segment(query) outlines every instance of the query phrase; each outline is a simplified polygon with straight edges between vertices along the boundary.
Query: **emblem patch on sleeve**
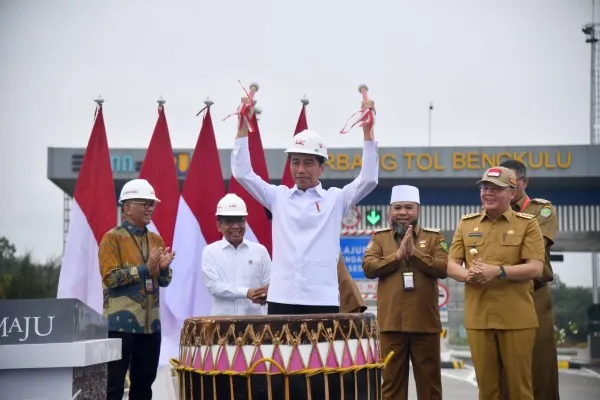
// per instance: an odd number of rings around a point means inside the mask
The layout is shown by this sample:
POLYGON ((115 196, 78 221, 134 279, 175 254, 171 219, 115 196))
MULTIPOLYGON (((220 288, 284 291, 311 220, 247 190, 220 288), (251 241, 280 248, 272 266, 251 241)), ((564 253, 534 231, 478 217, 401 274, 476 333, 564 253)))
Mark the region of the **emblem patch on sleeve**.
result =
POLYGON ((449 247, 446 241, 442 241, 440 244, 440 247, 446 252, 450 251, 449 250, 449 247))
POLYGON ((545 207, 540 210, 540 215, 544 217, 549 217, 552 213, 552 212, 551 208, 547 207, 545 207))

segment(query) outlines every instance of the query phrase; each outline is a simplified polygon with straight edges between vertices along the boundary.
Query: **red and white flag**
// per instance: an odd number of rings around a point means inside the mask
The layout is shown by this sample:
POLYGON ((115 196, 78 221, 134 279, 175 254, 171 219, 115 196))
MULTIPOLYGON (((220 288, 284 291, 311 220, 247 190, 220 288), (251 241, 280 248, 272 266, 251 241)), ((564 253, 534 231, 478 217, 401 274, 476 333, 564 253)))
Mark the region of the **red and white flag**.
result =
POLYGON ((89 141, 85 151, 74 192, 74 196, 70 212, 68 233, 62 261, 57 294, 57 298, 77 298, 98 312, 103 313, 103 304, 102 281, 99 268, 98 253, 99 244, 104 234, 117 225, 117 203, 103 114, 101 103, 97 109, 96 117, 89 141))
MULTIPOLYGON (((306 115, 306 105, 308 100, 303 101, 301 110, 298 119, 294 134, 293 136, 307 129, 308 129, 306 115)), ((282 185, 288 186, 290 188, 294 187, 295 183, 291 175, 289 158, 287 158, 282 177, 282 185)))
POLYGON ((202 251, 206 245, 221 239, 221 235, 217 229, 215 214, 218 202, 225 194, 225 190, 210 109, 207 107, 200 132, 187 174, 179 201, 178 214, 175 229, 173 248, 177 253, 173 263, 173 278, 166 294, 166 303, 172 314, 177 320, 180 329, 185 319, 194 316, 209 316, 212 306, 212 298, 202 277, 201 261, 202 251))
MULTIPOLYGON (((158 234, 163 240, 166 247, 172 247, 180 194, 177 171, 175 165, 174 156, 165 113, 164 105, 159 102, 158 117, 138 178, 146 179, 153 187, 157 197, 161 200, 156 209, 148 229, 158 234)), ((177 356, 179 349, 179 342, 180 332, 175 319, 165 303, 165 298, 168 288, 160 288, 160 311, 162 335, 160 365, 167 365, 169 358, 177 356)))
MULTIPOLYGON (((232 175, 228 188, 228 193, 234 193, 243 199, 246 204, 248 209, 246 238, 260 243, 266 247, 270 255, 272 255, 272 236, 271 229, 270 212, 251 196, 232 175)), ((254 114, 251 122, 253 129, 248 133, 249 137, 248 141, 249 145, 250 159, 254 172, 266 182, 270 182, 268 172, 267 166, 256 115, 254 114)))

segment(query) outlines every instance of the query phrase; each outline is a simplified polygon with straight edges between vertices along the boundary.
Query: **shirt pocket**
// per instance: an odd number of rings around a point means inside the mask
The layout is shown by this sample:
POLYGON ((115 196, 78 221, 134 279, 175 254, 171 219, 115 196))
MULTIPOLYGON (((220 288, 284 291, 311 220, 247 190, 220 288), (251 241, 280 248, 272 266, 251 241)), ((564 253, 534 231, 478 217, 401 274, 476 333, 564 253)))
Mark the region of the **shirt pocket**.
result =
POLYGON ((523 239, 523 236, 512 234, 504 234, 501 240, 500 244, 501 248, 497 256, 497 261, 502 265, 513 265, 521 263, 521 251, 523 239))
POLYGON ((262 266, 262 260, 258 257, 249 257, 246 261, 243 270, 243 275, 244 283, 253 288, 259 287, 261 282, 262 266))

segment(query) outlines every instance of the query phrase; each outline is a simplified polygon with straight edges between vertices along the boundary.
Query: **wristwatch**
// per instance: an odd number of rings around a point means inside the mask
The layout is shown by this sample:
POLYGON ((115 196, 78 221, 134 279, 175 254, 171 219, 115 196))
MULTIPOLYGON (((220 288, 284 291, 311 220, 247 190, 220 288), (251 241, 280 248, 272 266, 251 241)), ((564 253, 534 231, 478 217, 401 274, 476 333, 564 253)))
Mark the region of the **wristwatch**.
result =
POLYGON ((501 265, 500 267, 499 265, 500 271, 497 276, 498 279, 503 280, 507 277, 506 276, 505 268, 501 265))

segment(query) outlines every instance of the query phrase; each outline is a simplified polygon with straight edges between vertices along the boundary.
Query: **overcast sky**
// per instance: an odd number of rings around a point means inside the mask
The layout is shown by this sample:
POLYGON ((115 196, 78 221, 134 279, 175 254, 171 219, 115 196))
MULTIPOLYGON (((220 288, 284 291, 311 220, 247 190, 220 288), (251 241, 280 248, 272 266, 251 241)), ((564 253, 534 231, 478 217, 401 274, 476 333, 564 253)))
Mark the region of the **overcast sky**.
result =
MULTIPOLYGON (((156 119, 156 100, 160 94, 167 100, 166 109, 173 147, 193 148, 200 125, 196 114, 207 95, 215 101, 213 111, 219 147, 232 147, 235 122, 218 120, 235 109, 242 93, 236 80, 260 82, 259 105, 264 110, 260 123, 265 147, 284 148, 295 125, 302 95, 310 98, 308 125, 321 133, 332 147, 360 146, 362 134, 339 135, 339 129, 360 102, 356 85, 367 82, 378 109, 376 137, 382 146, 427 146, 428 103, 434 101, 433 145, 552 145, 589 143, 589 81, 590 49, 580 28, 591 20, 591 0, 523 0, 333 1, 162 1, 154 0, 54 1, 0 0, 0 236, 7 236, 21 252, 30 251, 40 260, 62 253, 62 192, 47 179, 47 148, 51 146, 85 147, 91 130, 95 96, 102 93, 110 147, 147 147, 156 119)), ((572 282, 589 283, 589 271, 576 259, 572 282)))

